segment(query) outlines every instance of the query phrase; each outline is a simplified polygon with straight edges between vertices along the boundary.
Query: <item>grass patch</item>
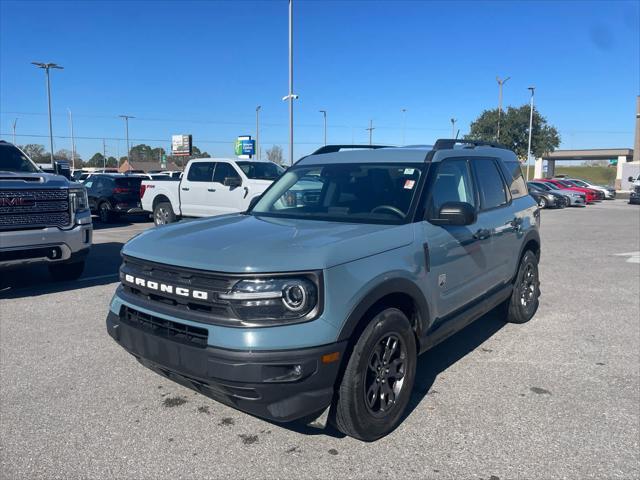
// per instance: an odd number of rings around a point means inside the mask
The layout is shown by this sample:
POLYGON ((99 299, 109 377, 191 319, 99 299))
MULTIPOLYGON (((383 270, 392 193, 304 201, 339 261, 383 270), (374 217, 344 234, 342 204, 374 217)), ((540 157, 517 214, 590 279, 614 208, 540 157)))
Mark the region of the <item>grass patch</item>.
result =
POLYGON ((614 186, 616 175, 616 167, 588 166, 560 166, 556 162, 555 175, 562 174, 572 177, 584 179, 599 185, 607 185, 614 186))

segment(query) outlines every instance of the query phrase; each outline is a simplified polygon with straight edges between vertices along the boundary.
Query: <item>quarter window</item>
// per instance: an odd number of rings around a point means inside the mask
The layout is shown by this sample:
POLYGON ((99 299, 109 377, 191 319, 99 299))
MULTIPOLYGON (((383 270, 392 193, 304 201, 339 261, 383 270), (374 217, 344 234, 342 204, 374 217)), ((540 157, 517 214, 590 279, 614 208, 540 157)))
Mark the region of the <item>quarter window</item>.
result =
POLYGON ((474 159, 473 163, 478 183, 482 211, 502 206, 507 203, 507 197, 503 180, 493 159, 474 159))
POLYGON ((187 180, 194 182, 210 182, 212 181, 214 166, 214 162, 199 162, 197 163, 192 163, 189 169, 187 180))
POLYGON ((503 166, 503 172, 507 181, 511 195, 514 199, 526 196, 528 193, 526 184, 521 171, 520 163, 517 161, 512 161, 500 162, 503 166))
POLYGON ((448 202, 464 202, 475 206, 476 203, 474 190, 468 163, 466 159, 450 159, 440 162, 437 173, 432 185, 430 199, 428 208, 429 218, 435 218, 443 205, 448 202))

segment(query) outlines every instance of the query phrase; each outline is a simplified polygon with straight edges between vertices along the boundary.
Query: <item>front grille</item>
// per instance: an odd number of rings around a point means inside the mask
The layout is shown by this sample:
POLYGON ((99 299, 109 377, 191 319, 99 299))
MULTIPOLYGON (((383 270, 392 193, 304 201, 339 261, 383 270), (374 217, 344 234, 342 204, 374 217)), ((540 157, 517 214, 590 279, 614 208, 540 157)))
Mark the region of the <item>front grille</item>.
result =
POLYGON ((20 228, 19 229, 54 227, 65 227, 71 225, 71 217, 69 205, 68 190, 64 189, 49 190, 6 190, 0 191, 0 229, 20 228))
POLYGON ((236 277, 144 261, 125 256, 120 271, 120 278, 124 291, 135 298, 137 302, 150 308, 162 309, 173 314, 199 322, 234 325, 238 326, 240 322, 232 310, 228 301, 219 298, 217 294, 230 291, 239 279, 236 277), (150 289, 140 285, 132 285, 124 281, 127 274, 140 278, 177 287, 182 287, 194 290, 206 291, 210 296, 205 300, 201 300, 189 297, 183 297, 163 291, 150 289))
POLYGON ((204 328, 195 327, 163 319, 131 308, 123 305, 120 315, 120 320, 124 323, 130 326, 167 339, 181 343, 185 343, 202 348, 206 347, 208 343, 208 331, 204 328))

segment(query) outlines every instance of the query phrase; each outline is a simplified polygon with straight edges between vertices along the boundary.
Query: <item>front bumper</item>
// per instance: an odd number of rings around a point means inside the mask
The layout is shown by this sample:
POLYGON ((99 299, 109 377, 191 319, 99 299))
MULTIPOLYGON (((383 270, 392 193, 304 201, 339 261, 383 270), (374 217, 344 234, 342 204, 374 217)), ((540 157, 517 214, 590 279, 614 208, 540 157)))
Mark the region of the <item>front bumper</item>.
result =
POLYGON ((162 326, 132 322, 131 310, 123 305, 119 315, 110 311, 106 320, 107 330, 113 339, 145 366, 177 383, 195 390, 213 399, 253 415, 277 422, 288 422, 319 412, 330 405, 341 362, 322 363, 322 355, 337 352, 340 361, 346 348, 346 342, 305 349, 272 351, 241 351, 218 348, 205 344, 199 345, 172 337, 175 327, 183 329, 184 325, 160 320, 162 326))
POLYGON ((74 227, 67 229, 62 229, 55 227, 9 231, 3 231, 0 241, 0 267, 17 266, 33 263, 46 263, 75 261, 85 256, 92 243, 92 226, 90 214, 86 213, 75 218, 77 223, 74 227))

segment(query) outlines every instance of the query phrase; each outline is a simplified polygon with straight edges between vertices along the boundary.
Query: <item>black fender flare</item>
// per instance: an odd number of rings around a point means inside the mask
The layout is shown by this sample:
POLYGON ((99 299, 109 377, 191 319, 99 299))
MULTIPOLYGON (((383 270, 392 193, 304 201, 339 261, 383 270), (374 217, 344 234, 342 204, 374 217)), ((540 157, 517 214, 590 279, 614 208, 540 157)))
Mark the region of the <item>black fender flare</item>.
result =
POLYGON ((337 341, 349 340, 356 330, 362 319, 369 309, 386 296, 393 294, 404 294, 410 296, 416 307, 417 319, 414 327, 417 338, 420 339, 427 330, 430 316, 428 303, 424 295, 418 286, 412 281, 406 278, 397 277, 386 280, 378 284, 370 290, 351 312, 348 316, 342 327, 337 341))
POLYGON ((524 254, 528 244, 532 241, 536 242, 538 246, 538 252, 535 252, 539 261, 541 252, 541 242, 539 233, 537 229, 531 229, 528 230, 522 240, 519 252, 518 260, 515 271, 512 277, 512 283, 517 275, 520 262, 524 254))

